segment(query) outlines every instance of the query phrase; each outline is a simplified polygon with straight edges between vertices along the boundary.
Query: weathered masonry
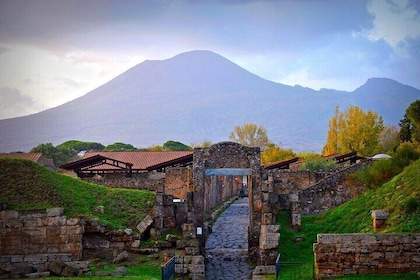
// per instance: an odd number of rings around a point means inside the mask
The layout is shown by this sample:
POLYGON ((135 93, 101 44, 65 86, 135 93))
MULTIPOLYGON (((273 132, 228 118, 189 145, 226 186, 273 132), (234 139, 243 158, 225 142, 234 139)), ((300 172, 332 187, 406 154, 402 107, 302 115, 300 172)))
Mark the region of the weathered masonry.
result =
POLYGON ((263 217, 273 217, 272 213, 265 212, 262 189, 264 173, 260 163, 260 149, 256 147, 246 147, 236 143, 230 142, 223 142, 207 148, 196 148, 194 151, 193 166, 194 204, 194 224, 197 229, 197 237, 200 242, 200 246, 203 250, 205 243, 205 233, 207 233, 204 217, 204 213, 227 198, 231 197, 241 191, 240 188, 243 186, 233 182, 241 181, 246 183, 249 200, 250 211, 249 216, 248 245, 249 255, 250 261, 261 263, 274 263, 278 244, 279 234, 279 226, 273 224, 274 220, 273 218, 268 219, 263 217), (226 187, 220 184, 220 180, 230 182, 226 187))
POLYGON ((316 269, 317 279, 323 279, 337 276, 363 274, 382 274, 405 273, 415 273, 420 271, 420 234, 318 234, 317 241, 314 245, 315 265, 316 269))

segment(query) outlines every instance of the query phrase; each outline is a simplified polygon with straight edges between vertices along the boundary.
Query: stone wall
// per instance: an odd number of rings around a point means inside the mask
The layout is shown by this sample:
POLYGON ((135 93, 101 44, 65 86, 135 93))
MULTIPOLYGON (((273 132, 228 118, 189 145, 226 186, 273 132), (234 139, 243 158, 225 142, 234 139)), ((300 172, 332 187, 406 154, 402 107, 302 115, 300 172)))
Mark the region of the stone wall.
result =
POLYGON ((96 175, 91 178, 83 178, 83 180, 93 183, 103 185, 110 187, 122 188, 137 189, 143 189, 150 190, 154 191, 163 190, 165 183, 165 173, 161 172, 146 172, 144 173, 133 173, 131 178, 126 178, 124 173, 111 173, 100 175, 96 175))
POLYGON ((63 211, 62 207, 43 210, 19 211, 9 210, 0 212, 0 251, 1 255, 21 255, 44 254, 71 254, 74 260, 79 260, 82 256, 82 245, 83 227, 79 218, 68 218, 62 215, 63 211))
POLYGON ((192 167, 172 167, 165 169, 165 194, 172 195, 177 198, 186 200, 188 192, 193 192, 194 188, 193 189, 192 167))
POLYGON ((349 186, 345 184, 349 175, 355 172, 367 164, 363 163, 355 164, 332 173, 318 173, 307 171, 271 170, 268 173, 270 187, 273 191, 270 194, 270 203, 275 204, 281 210, 290 210, 291 204, 296 208, 294 212, 305 215, 312 214, 317 214, 337 206, 359 195, 364 189, 363 187, 349 186))
POLYGON ((315 258, 315 263, 317 279, 323 279, 335 276, 346 275, 369 274, 415 273, 420 271, 420 234, 319 234, 316 242, 313 247, 315 258))
POLYGON ((354 198, 359 195, 365 190, 363 187, 349 186, 342 184, 348 179, 349 175, 354 173, 366 165, 366 163, 360 163, 349 166, 322 179, 312 186, 303 190, 298 193, 299 197, 299 202, 300 214, 306 215, 317 214, 326 211, 354 198))
POLYGON ((82 239, 84 230, 82 222, 79 218, 68 218, 62 215, 63 211, 62 207, 43 210, 19 211, 10 210, 4 211, 0 211, 0 278, 15 278, 24 277, 33 273, 36 275, 49 276, 47 266, 52 262, 68 262, 74 260, 80 260, 82 257, 82 239))

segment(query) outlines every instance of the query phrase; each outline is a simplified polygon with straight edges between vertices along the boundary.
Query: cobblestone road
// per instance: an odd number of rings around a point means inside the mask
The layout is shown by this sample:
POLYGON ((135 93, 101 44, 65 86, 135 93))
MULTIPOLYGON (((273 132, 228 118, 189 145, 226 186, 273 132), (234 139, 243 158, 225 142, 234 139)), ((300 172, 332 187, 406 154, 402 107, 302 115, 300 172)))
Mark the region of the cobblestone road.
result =
POLYGON ((206 280, 237 279, 243 280, 251 278, 253 267, 247 262, 248 240, 247 228, 249 223, 249 211, 248 198, 240 198, 222 213, 213 226, 213 232, 209 236, 206 242, 206 252, 208 261, 206 265, 206 280))

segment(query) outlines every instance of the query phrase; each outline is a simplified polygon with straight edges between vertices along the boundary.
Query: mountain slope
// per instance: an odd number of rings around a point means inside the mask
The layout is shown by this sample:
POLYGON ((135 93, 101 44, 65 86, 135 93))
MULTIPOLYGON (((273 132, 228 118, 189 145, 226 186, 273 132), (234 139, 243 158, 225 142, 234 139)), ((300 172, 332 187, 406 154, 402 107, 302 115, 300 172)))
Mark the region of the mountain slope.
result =
POLYGON ((158 61, 146 61, 134 67, 102 86, 79 98, 55 108, 33 115, 0 121, 0 152, 21 150, 26 151, 39 144, 48 142, 59 144, 70 139, 99 142, 106 145, 119 141, 129 143, 139 147, 161 144, 169 140, 175 140, 188 144, 201 142, 207 140, 214 142, 225 141, 235 126, 250 122, 266 126, 269 137, 272 141, 297 150, 321 150, 326 138, 329 121, 337 104, 342 110, 351 104, 374 110, 383 115, 385 122, 396 124, 409 104, 420 97, 420 91, 391 80, 373 79, 352 93, 325 89, 318 91, 298 86, 292 87, 265 80, 247 71, 219 55, 209 51, 193 51, 178 55, 170 59, 158 61), (391 83, 393 90, 388 92, 391 83))

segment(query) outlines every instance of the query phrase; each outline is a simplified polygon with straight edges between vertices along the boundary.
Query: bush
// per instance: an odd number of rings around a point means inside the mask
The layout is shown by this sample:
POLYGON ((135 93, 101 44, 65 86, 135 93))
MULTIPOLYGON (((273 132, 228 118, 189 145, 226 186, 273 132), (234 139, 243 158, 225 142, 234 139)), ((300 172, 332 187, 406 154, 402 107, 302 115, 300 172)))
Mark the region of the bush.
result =
POLYGON ((418 210, 420 205, 417 199, 415 198, 410 198, 404 205, 404 209, 406 214, 410 214, 414 213, 418 210))
POLYGON ((316 171, 327 170, 335 169, 336 167, 336 161, 331 159, 327 159, 319 158, 317 159, 309 160, 305 162, 301 165, 299 169, 302 170, 316 171))
POLYGON ((379 160, 374 162, 370 167, 366 167, 353 174, 353 178, 358 181, 362 183, 369 188, 375 188, 381 186, 389 180, 396 175, 401 172, 401 169, 396 167, 395 162, 389 158, 384 160, 379 160))

